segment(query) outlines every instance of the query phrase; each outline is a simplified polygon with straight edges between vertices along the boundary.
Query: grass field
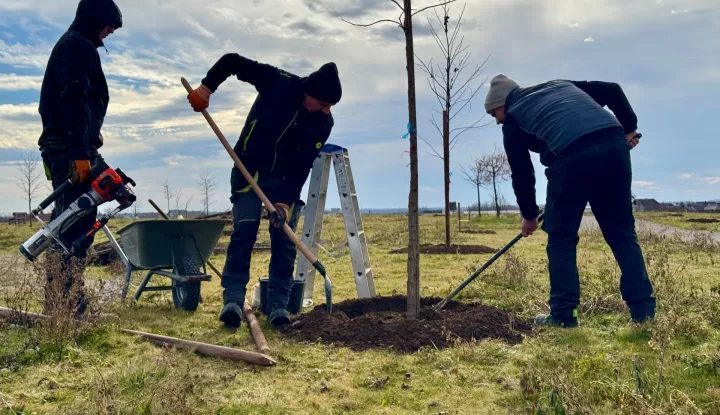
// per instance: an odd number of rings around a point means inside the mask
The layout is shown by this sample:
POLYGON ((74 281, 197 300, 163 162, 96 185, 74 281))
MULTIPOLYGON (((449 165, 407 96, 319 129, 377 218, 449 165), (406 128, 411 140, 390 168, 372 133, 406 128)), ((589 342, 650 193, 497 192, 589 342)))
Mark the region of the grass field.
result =
MULTIPOLYGON (((265 368, 161 348, 119 332, 122 327, 251 350, 256 350, 246 326, 234 333, 224 329, 216 318, 222 304, 219 278, 203 285, 203 302, 194 314, 174 310, 169 293, 147 293, 132 307, 113 303, 108 310, 118 314, 120 319, 65 332, 49 325, 22 327, 0 321, 0 414, 514 414, 720 414, 720 248, 706 244, 700 246, 642 233, 640 239, 659 303, 656 321, 638 327, 629 324, 629 315, 619 295, 619 271, 599 231, 582 232, 578 253, 581 281, 580 327, 575 329, 540 329, 514 347, 497 340, 463 343, 447 349, 425 349, 413 354, 384 351, 357 352, 321 343, 301 344, 282 337, 257 314, 279 365, 265 368)), ((461 293, 460 300, 494 305, 527 320, 547 309, 548 284, 545 234, 541 231, 521 241, 461 293)), ((387 252, 407 245, 407 221, 402 215, 364 217, 378 295, 404 294, 406 285, 406 255, 387 252)), ((445 296, 492 255, 421 255, 422 296, 445 296)), ((18 244, 38 228, 4 226, 0 224, 0 257, 4 262, 1 301, 11 301, 18 275, 32 273, 24 260, 15 261, 18 244)), ((510 215, 499 218, 484 216, 462 225, 470 228, 494 230, 496 234, 453 233, 453 243, 502 247, 519 232, 519 216, 510 215)), ((356 297, 349 255, 334 259, 322 253, 319 257, 334 280, 336 301, 356 297)), ((421 243, 440 243, 444 240, 443 217, 421 216, 421 243)), ((342 218, 332 215, 325 219, 323 236, 335 245, 343 241, 342 218)), ((253 255, 251 285, 268 271, 269 252, 257 252, 253 255)), ((121 269, 92 267, 88 271, 89 282, 119 277, 121 269)), ((315 281, 315 302, 322 302, 322 282, 315 281)), ((268 243, 265 221, 258 238, 261 243, 268 243)), ((221 269, 225 256, 214 256, 211 261, 221 269)), ((132 294, 142 276, 134 275, 132 294)), ((117 230, 124 222, 114 221, 111 226, 117 230)), ((41 297, 41 287, 30 291, 41 297)))
POLYGON ((643 219, 664 225, 671 226, 683 229, 694 230, 720 231, 720 213, 684 213, 662 212, 640 212, 635 214, 638 219, 643 219))

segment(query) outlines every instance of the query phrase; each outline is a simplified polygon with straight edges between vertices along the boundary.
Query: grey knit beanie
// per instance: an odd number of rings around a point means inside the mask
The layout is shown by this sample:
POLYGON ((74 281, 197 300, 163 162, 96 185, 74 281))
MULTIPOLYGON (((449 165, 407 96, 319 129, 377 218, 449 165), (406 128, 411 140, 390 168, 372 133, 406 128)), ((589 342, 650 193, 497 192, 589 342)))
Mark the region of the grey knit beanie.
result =
POLYGON ((508 95, 514 89, 520 86, 512 79, 500 73, 491 80, 490 87, 485 102, 485 109, 488 111, 504 106, 508 95))

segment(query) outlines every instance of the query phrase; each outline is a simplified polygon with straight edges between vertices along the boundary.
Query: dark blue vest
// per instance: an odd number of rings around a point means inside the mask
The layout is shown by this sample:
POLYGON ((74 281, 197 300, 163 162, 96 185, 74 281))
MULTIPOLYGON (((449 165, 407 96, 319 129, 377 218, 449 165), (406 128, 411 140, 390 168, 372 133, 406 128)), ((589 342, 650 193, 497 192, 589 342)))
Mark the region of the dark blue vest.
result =
POLYGON ((590 133, 610 127, 622 127, 613 114, 599 105, 594 99, 570 82, 562 80, 554 80, 537 85, 523 88, 516 88, 507 96, 505 111, 516 120, 520 128, 547 142, 548 149, 556 155, 576 140, 590 133))

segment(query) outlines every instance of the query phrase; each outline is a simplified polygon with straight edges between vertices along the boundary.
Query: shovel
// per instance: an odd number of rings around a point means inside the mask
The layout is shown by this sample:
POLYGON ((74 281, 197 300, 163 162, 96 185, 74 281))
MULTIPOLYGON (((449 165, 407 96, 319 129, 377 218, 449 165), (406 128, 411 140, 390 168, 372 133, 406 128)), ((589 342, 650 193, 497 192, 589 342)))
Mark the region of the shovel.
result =
MULTIPOLYGON (((229 154, 244 177, 261 200, 270 214, 276 211, 273 205, 261 190, 240 160, 235 152, 206 110, 202 110, 203 115, 229 154)), ((323 265, 299 239, 289 226, 286 221, 283 226, 284 232, 319 273, 323 276, 326 301, 326 311, 332 312, 332 283, 323 265)), ((188 93, 192 93, 193 89, 186 79, 182 76, 181 81, 188 93)))
MULTIPOLYGON (((447 305, 447 303, 451 300, 481 273, 491 265, 495 260, 501 256, 510 248, 524 236, 520 233, 487 261, 483 266, 476 271, 462 283, 457 288, 441 301, 432 308, 436 311, 438 311, 447 305)), ((541 223, 545 215, 543 212, 538 218, 538 223, 541 223)))

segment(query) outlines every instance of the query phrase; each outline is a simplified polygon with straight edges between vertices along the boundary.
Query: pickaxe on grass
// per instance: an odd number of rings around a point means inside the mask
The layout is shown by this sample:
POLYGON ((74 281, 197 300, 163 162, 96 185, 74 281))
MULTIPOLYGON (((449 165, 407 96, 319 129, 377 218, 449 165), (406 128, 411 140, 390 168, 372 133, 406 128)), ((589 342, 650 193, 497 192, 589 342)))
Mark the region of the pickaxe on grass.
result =
MULTIPOLYGON (((202 114, 225 148, 234 161, 239 170, 266 207, 270 215, 276 211, 273 205, 268 199, 256 183, 224 136, 206 110, 202 109, 202 114)), ((299 239, 286 222, 283 226, 283 230, 288 237, 296 246, 319 273, 323 276, 326 301, 326 311, 332 312, 332 283, 323 265, 303 243, 299 239)), ((188 94, 192 93, 193 89, 184 77, 180 79, 188 94)))
MULTIPOLYGON (((487 261, 482 267, 477 270, 469 277, 464 281, 452 292, 432 308, 437 311, 441 309, 472 281, 481 273, 491 265, 495 260, 501 256, 510 248, 524 236, 520 233, 487 261)), ((544 212, 538 218, 538 223, 541 223, 544 218, 544 212)))

